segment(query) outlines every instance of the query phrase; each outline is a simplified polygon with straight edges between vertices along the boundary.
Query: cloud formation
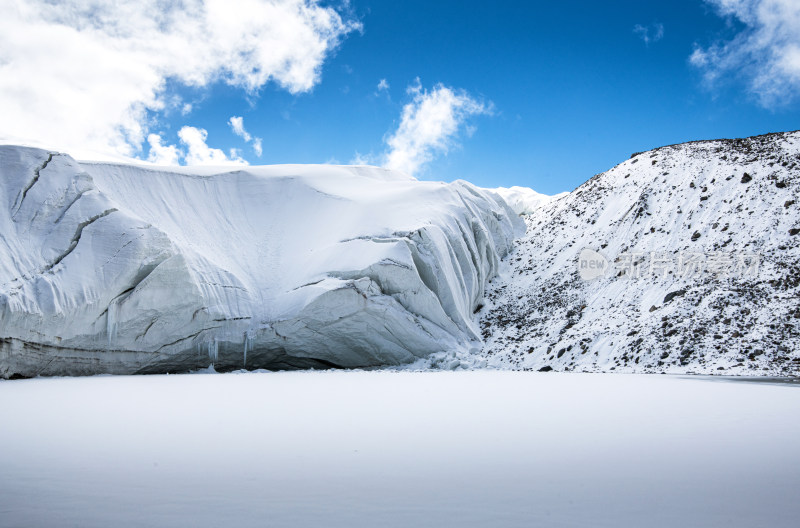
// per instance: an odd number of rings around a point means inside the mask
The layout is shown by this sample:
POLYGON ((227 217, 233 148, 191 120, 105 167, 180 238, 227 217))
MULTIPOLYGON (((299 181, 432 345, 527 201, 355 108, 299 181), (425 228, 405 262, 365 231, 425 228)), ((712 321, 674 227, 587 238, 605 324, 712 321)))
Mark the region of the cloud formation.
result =
POLYGON ((147 139, 149 144, 149 152, 147 161, 159 165, 178 165, 183 154, 175 145, 164 145, 160 136, 156 134, 149 134, 147 139))
POLYGON ((233 116, 229 119, 228 123, 234 133, 243 139, 246 143, 252 143, 253 150, 258 157, 261 157, 262 153, 262 138, 257 137, 253 137, 245 130, 243 122, 243 117, 239 116, 233 116))
POLYGON ((712 88, 728 76, 737 77, 745 81, 750 92, 757 97, 760 104, 767 108, 785 105, 797 99, 800 92, 800 3, 796 0, 705 0, 717 9, 720 16, 737 20, 745 27, 728 42, 717 42, 706 48, 696 47, 690 58, 691 64, 700 69, 708 86, 712 88))
POLYGON ((251 135, 244 129, 243 121, 243 117, 237 116, 233 116, 229 119, 228 123, 231 128, 235 134, 239 136, 247 142, 250 142, 252 139, 251 135))
POLYGON ((634 27, 633 32, 641 38, 648 47, 651 42, 657 42, 663 38, 664 34, 664 26, 660 23, 655 23, 649 26, 644 26, 637 23, 634 27))
POLYGON ((187 148, 184 158, 186 165, 214 165, 218 166, 231 165, 247 165, 248 163, 240 157, 235 149, 231 149, 229 157, 220 149, 209 147, 206 142, 207 138, 207 130, 188 126, 184 126, 179 130, 178 135, 181 141, 187 148))
POLYGON ((345 36, 360 27, 358 23, 345 18, 332 8, 320 6, 317 0, 185 0, 179 3, 156 0, 121 2, 114 0, 0 0, 0 140, 22 140, 78 154, 137 156, 155 114, 175 107, 179 112, 185 105, 167 92, 167 82, 198 88, 220 81, 252 93, 271 81, 292 93, 307 92, 318 82, 322 63, 345 36))
POLYGON ((147 139, 149 146, 149 152, 147 161, 158 165, 180 165, 182 160, 186 165, 204 165, 225 166, 234 165, 239 166, 248 164, 247 160, 243 160, 236 149, 231 149, 228 155, 221 149, 209 147, 207 143, 208 132, 204 129, 184 125, 178 132, 179 139, 184 148, 173 145, 166 145, 158 134, 149 134, 147 139))
POLYGON ((351 165, 356 165, 361 166, 368 165, 372 165, 376 163, 374 156, 368 154, 366 155, 359 153, 357 150, 355 154, 351 159, 348 164, 351 165))
POLYGON ((428 163, 438 155, 447 153, 449 149, 457 145, 458 134, 463 128, 469 133, 475 129, 465 127, 467 120, 472 116, 491 113, 491 106, 472 98, 467 92, 450 88, 438 83, 431 91, 423 90, 418 78, 416 83, 408 88, 407 92, 413 96, 413 100, 404 106, 401 115, 401 121, 396 131, 386 138, 387 149, 383 166, 414 176, 428 163))

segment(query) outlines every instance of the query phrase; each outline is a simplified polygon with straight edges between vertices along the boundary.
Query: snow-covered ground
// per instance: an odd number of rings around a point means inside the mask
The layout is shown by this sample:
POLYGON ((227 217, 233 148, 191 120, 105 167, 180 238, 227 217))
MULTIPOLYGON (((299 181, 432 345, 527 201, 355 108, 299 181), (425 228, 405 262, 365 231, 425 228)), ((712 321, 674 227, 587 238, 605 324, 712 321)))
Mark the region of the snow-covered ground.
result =
POLYGON ((722 527, 750 526, 795 527, 800 516, 800 449, 800 386, 642 375, 536 373, 486 370, 467 372, 376 372, 342 371, 32 379, 0 382, 0 526, 343 526, 541 526, 554 527, 689 526, 722 527))

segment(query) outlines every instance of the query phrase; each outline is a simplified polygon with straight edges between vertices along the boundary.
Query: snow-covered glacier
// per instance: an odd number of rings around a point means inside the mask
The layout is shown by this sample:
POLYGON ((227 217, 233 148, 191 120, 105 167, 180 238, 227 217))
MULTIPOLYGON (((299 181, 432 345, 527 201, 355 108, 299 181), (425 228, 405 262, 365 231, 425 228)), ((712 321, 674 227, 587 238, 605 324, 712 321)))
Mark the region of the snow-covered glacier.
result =
POLYGON ((500 260, 510 251, 514 238, 524 233, 524 224, 500 197, 459 180, 451 184, 418 181, 387 170, 368 167, 289 165, 234 169, 172 168, 78 162, 65 154, 24 147, 0 146, 0 377, 185 371, 214 365, 218 369, 260 368, 363 367, 404 364, 431 356, 452 365, 469 359, 482 340, 473 313, 481 305, 486 284, 497 272, 500 260))

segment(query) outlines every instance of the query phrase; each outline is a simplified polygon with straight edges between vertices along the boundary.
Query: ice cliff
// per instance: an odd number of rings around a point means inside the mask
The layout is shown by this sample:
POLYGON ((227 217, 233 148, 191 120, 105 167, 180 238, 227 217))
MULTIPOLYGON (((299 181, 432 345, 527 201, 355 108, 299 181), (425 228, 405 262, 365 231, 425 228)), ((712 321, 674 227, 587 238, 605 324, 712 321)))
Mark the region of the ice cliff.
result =
POLYGON ((0 377, 113 373, 179 372, 213 365, 222 370, 243 368, 364 367, 403 364, 434 355, 455 366, 482 345, 473 312, 482 304, 485 287, 525 226, 500 197, 461 181, 449 184, 418 181, 378 168, 286 165, 228 170, 147 167, 130 165, 78 163, 66 154, 3 145, 0 149, 0 377))

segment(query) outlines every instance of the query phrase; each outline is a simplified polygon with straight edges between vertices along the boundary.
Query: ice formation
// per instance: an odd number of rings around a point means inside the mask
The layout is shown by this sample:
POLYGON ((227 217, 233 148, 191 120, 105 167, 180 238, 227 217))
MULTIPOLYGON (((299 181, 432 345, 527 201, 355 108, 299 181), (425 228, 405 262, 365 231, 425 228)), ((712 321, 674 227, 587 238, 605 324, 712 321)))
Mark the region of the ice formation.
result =
POLYGON ((482 343, 473 312, 482 303, 485 287, 525 226, 500 197, 465 182, 443 183, 417 181, 387 170, 364 167, 285 165, 241 169, 167 168, 77 162, 67 155, 26 147, 1 146, 0 155, 0 377, 186 371, 214 364, 217 369, 257 368, 360 367, 403 364, 435 354, 464 359, 482 343))

